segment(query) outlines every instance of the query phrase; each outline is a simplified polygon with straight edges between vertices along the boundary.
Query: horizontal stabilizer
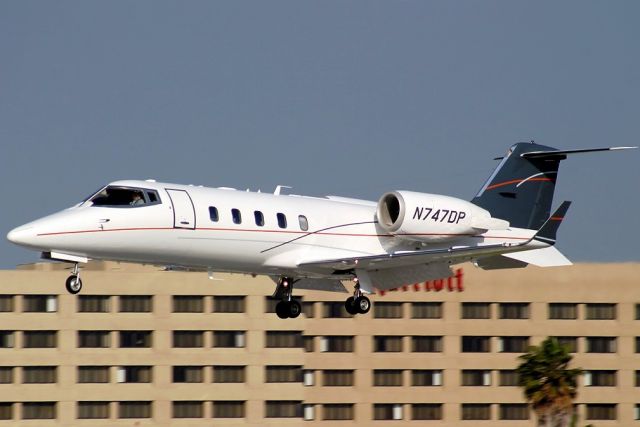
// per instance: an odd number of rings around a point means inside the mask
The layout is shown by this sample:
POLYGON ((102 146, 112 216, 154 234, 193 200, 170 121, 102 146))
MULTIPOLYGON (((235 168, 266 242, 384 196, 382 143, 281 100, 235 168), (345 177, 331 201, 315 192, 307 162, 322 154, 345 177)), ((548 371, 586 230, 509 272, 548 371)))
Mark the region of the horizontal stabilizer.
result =
POLYGON ((560 251, 553 246, 548 246, 550 247, 539 249, 504 254, 501 256, 505 257, 541 267, 567 266, 572 264, 560 251))
POLYGON ((630 149, 635 149, 639 147, 631 147, 623 146, 621 147, 611 147, 601 148, 585 149, 563 150, 537 151, 533 151, 522 153, 520 156, 524 158, 532 159, 555 158, 561 157, 566 159, 566 155, 571 154, 575 154, 592 152, 613 151, 625 150, 630 149))

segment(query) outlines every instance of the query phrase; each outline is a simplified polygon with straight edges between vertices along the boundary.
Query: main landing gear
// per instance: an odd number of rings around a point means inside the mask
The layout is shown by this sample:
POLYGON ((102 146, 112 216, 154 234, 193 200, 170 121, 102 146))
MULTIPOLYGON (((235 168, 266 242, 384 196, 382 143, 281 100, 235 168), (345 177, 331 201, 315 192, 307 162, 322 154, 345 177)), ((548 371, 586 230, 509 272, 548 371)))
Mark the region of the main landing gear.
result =
POLYGON ((71 275, 67 279, 65 285, 67 291, 71 294, 75 294, 79 293, 82 288, 82 282, 80 278, 80 270, 78 264, 76 263, 73 268, 71 275))
POLYGON ((352 315, 360 314, 364 314, 368 313, 371 307, 371 303, 368 297, 362 294, 359 283, 356 283, 353 296, 349 297, 345 302, 345 308, 348 313, 352 315))
POLYGON ((302 310, 299 302, 292 298, 294 279, 289 277, 281 277, 278 281, 274 297, 281 298, 281 301, 276 304, 276 313, 278 317, 282 319, 291 318, 296 318, 300 315, 302 310))

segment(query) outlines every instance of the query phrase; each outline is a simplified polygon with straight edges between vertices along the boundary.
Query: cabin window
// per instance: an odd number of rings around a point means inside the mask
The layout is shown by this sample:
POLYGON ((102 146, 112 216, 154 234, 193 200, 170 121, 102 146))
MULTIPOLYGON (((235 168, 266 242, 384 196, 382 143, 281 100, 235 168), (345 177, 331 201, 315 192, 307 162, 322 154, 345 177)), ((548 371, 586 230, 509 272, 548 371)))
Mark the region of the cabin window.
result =
POLYGON ((307 218, 303 215, 299 215, 298 217, 300 229, 303 231, 307 231, 309 227, 307 218))
POLYGON ((254 211, 255 222, 257 226, 264 226, 264 216, 262 212, 260 211, 254 211))
POLYGON ((282 213, 278 213, 277 216, 278 226, 283 229, 287 227, 287 223, 286 216, 282 213))
POLYGON ((232 214, 233 223, 237 224, 241 224, 242 220, 241 217, 241 213, 239 209, 235 209, 235 208, 231 210, 232 214))
POLYGON ((111 207, 140 207, 157 204, 161 203, 158 193, 154 190, 127 187, 113 186, 108 186, 93 195, 88 199, 92 204, 92 206, 111 207))
POLYGON ((216 207, 210 206, 209 208, 209 212, 210 220, 213 222, 218 222, 219 220, 219 215, 218 210, 216 207))

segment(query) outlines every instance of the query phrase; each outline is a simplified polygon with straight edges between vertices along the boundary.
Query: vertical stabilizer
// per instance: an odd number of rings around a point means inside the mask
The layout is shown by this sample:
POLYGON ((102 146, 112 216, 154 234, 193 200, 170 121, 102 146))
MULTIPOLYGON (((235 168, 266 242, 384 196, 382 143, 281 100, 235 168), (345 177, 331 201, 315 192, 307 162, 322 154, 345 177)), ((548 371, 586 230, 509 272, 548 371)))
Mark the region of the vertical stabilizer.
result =
POLYGON ((501 162, 476 196, 472 199, 473 203, 489 211, 493 217, 509 221, 512 227, 535 229, 539 229, 549 216, 553 198, 560 160, 566 159, 566 155, 543 156, 532 158, 523 157, 522 154, 532 152, 541 152, 545 153, 559 151, 554 148, 532 143, 517 143, 511 147, 501 162))

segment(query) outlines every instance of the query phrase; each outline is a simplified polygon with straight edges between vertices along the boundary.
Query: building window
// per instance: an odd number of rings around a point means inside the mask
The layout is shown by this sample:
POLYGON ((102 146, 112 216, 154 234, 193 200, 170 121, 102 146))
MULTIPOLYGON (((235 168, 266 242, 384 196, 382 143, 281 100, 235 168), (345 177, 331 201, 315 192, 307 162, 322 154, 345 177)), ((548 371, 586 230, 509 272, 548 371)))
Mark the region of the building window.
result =
POLYGON ((151 418, 152 414, 152 402, 148 401, 124 401, 118 403, 118 418, 122 419, 141 418, 151 418))
POLYGON ((462 313, 461 315, 462 319, 491 319, 491 303, 485 302, 463 302, 462 305, 462 313))
POLYGON ((218 348, 241 348, 245 347, 245 331, 213 331, 213 347, 218 348))
POLYGON ((213 302, 214 302, 213 308, 213 312, 220 313, 245 313, 245 296, 214 296, 213 302))
POLYGON ((152 331, 119 331, 120 343, 120 348, 150 348, 152 345, 152 331))
POLYGON ((442 370, 412 370, 411 375, 412 381, 411 386, 442 386, 442 370))
POLYGON ((173 296, 172 300, 173 304, 173 313, 200 313, 204 312, 204 296, 185 295, 187 296, 173 296))
POLYGON ((616 337, 586 337, 587 349, 587 353, 616 353, 616 337))
POLYGON ((565 347, 569 353, 577 353, 578 349, 578 339, 577 337, 565 336, 557 336, 559 337, 555 337, 560 345, 565 347))
POLYGON ((231 365, 225 366, 219 365, 213 367, 213 383, 245 383, 245 375, 246 367, 244 366, 231 365))
POLYGON ((57 381, 57 368, 54 366, 26 366, 22 368, 22 384, 29 384, 54 383, 57 381))
POLYGON ((344 302, 338 302, 328 301, 323 303, 323 318, 350 318, 354 316, 350 314, 345 310, 344 302))
POLYGON ((354 336, 325 336, 321 338, 321 352, 354 352, 354 336))
POLYGON ((529 303, 520 303, 512 302, 510 303, 499 303, 499 319, 529 319, 529 303))
POLYGON ((173 401, 172 404, 172 418, 203 418, 204 414, 203 408, 204 406, 202 401, 173 401))
POLYGON ((412 336, 412 352, 443 352, 442 340, 442 336, 412 336))
POLYGON ((285 214, 281 213, 277 213, 277 220, 279 228, 285 229, 287 226, 287 222, 285 214))
POLYGON ((354 405, 351 403, 334 403, 332 404, 322 404, 322 420, 354 420, 354 405))
POLYGON ((373 420, 402 420, 403 418, 402 410, 403 404, 378 403, 373 405, 373 420))
POLYGON ((94 401, 78 401, 77 411, 78 409, 77 418, 80 419, 109 419, 109 410, 110 402, 94 401))
POLYGON ((173 366, 172 373, 172 379, 173 383, 203 383, 203 366, 173 366))
POLYGON ((616 377, 617 371, 613 370, 592 370, 584 372, 584 386, 616 387, 616 377))
POLYGON ((442 404, 438 403, 421 403, 419 404, 411 404, 411 420, 442 420, 442 404))
POLYGON ((590 303, 586 305, 586 320, 616 320, 616 304, 612 303, 590 303))
POLYGON ((78 383, 109 383, 109 366, 78 366, 78 383))
POLYGON ((200 348, 204 346, 204 331, 173 331, 173 348, 200 348))
POLYGON ((88 312, 92 313, 103 312, 105 313, 110 312, 110 296, 96 295, 78 295, 78 312, 88 312))
POLYGON ((354 370, 344 370, 322 370, 322 376, 323 386, 339 387, 344 386, 354 386, 354 370))
POLYGON ((529 409, 527 404, 499 404, 499 420, 529 420, 529 409))
POLYGON ((403 318, 403 303, 399 302, 375 302, 373 307, 374 309, 374 318, 384 318, 388 319, 391 318, 403 318))
POLYGON ((417 319, 438 319, 442 318, 442 302, 415 302, 411 304, 412 308, 412 318, 417 319))
POLYGON ((148 295, 129 295, 125 296, 119 296, 119 312, 130 312, 145 313, 152 312, 152 296, 148 295))
POLYGON ((275 383, 290 382, 301 383, 303 376, 302 366, 265 366, 265 382, 270 383, 275 383))
POLYGON ((304 316, 308 318, 312 318, 315 317, 315 306, 314 302, 308 301, 310 302, 302 302, 302 312, 304 316))
POLYGON ((549 313, 549 319, 566 320, 572 320, 577 319, 577 303, 549 303, 548 307, 549 313))
POLYGON ((302 331, 266 331, 266 348, 302 348, 302 331))
POLYGON ((403 370, 397 370, 383 369, 381 370, 373 370, 373 386, 403 386, 403 370))
POLYGON ((241 213, 239 209, 235 209, 235 208, 231 210, 232 214, 232 219, 234 224, 241 224, 242 220, 241 217, 241 213))
POLYGON ((12 420, 13 418, 13 411, 14 403, 10 402, 0 402, 0 420, 12 420))
POLYGON ((302 401, 265 401, 265 418, 302 418, 302 401))
POLYGON ((254 216, 256 225, 261 227, 264 226, 265 222, 264 221, 264 216, 262 212, 260 211, 254 211, 254 216))
POLYGON ((57 312, 57 297, 54 295, 23 295, 23 312, 57 312))
POLYGON ((309 226, 307 218, 303 215, 299 215, 298 217, 300 229, 303 231, 308 231, 309 226))
POLYGON ((13 312, 14 310, 14 295, 0 295, 0 312, 13 312))
POLYGON ((461 341, 462 352, 490 352, 490 337, 486 336, 462 336, 461 341))
POLYGON ((106 348, 110 347, 110 331, 78 331, 78 348, 106 348))
POLYGON ((211 206, 208 208, 209 212, 209 216, 211 221, 214 222, 218 222, 219 220, 219 216, 218 209, 215 207, 211 206))
POLYGON ((374 348, 374 352, 403 352, 403 336, 374 336, 373 339, 374 348))
POLYGON ((491 408, 490 404, 481 404, 467 403, 461 405, 461 415, 462 420, 489 420, 491 417, 491 408))
POLYGON ((635 320, 640 320, 640 304, 636 303, 635 306, 635 320))
POLYGON ((13 348, 14 346, 14 341, 15 335, 14 331, 8 331, 4 330, 6 331, 0 331, 0 348, 13 348))
POLYGON ((499 386, 519 386, 519 377, 516 370, 499 370, 499 386))
POLYGON ((491 370, 462 370, 462 375, 461 386, 491 386, 491 370))
POLYGON ((26 420, 33 419, 56 419, 56 402, 24 402, 22 405, 22 419, 26 420))
POLYGON ((213 401, 213 418, 245 418, 245 401, 213 401))
POLYGON ((117 368, 117 383, 148 383, 152 382, 152 366, 122 366, 117 368))
POLYGON ((315 347, 314 343, 315 341, 315 337, 313 336, 305 336, 307 335, 303 336, 303 347, 305 352, 311 352, 315 351, 315 347))
POLYGON ((616 420, 617 416, 616 411, 616 404, 601 403, 597 404, 586 404, 586 420, 616 420))
POLYGON ((23 331, 23 348, 55 348, 57 345, 57 331, 23 331))
POLYGON ((3 366, 5 367, 0 367, 0 384, 9 384, 13 383, 13 375, 14 369, 13 367, 3 366))
POLYGON ((499 350, 497 351, 508 353, 522 353, 526 352, 529 346, 529 337, 515 336, 510 336, 506 337, 499 337, 499 350))

